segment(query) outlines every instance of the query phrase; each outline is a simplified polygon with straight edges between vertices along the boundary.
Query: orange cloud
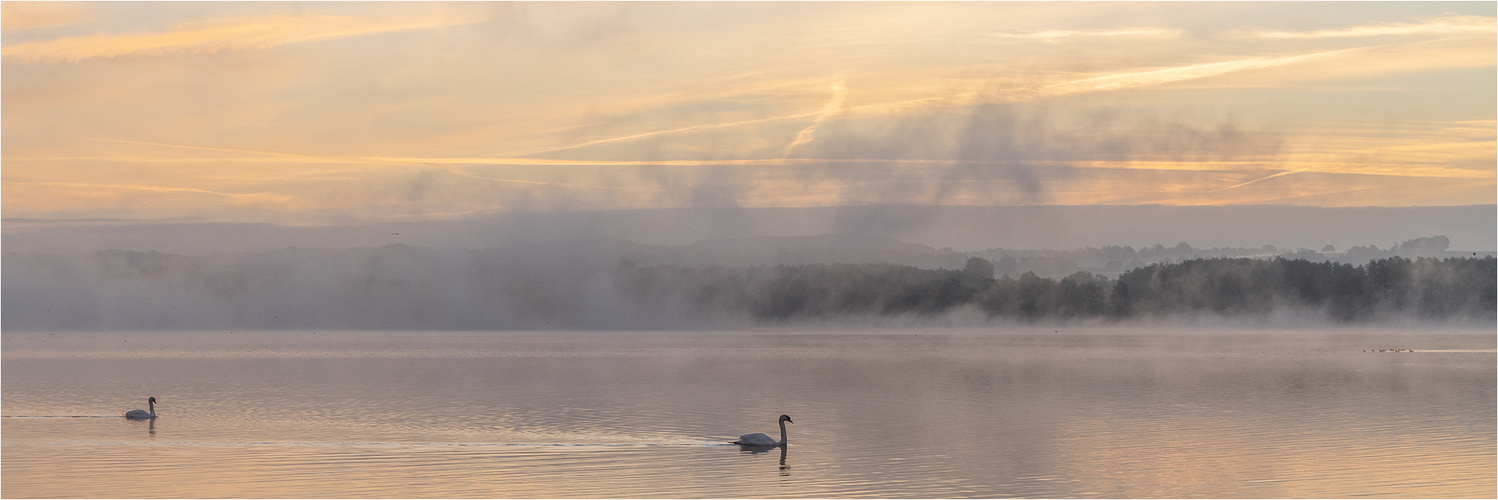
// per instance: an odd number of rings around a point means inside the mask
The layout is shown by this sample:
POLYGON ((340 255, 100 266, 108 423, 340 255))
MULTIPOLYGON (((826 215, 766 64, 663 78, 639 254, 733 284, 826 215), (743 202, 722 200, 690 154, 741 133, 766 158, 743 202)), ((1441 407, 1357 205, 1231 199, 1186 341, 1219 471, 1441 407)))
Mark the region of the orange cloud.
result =
POLYGON ((379 19, 321 14, 280 14, 249 18, 230 18, 179 24, 164 32, 120 35, 106 34, 24 43, 4 47, 2 54, 28 62, 76 62, 88 59, 136 55, 159 55, 169 53, 207 54, 229 50, 262 49, 291 44, 406 30, 435 28, 477 22, 483 19, 440 13, 418 18, 401 18, 379 19))

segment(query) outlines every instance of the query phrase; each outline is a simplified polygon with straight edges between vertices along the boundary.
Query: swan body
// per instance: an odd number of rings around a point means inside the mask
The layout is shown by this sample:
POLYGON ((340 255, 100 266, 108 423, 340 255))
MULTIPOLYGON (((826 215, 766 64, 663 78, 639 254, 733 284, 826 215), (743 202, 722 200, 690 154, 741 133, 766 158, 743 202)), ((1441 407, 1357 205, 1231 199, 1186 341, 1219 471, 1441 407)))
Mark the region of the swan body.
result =
POLYGON ((148 402, 149 412, 138 409, 132 410, 123 415, 128 419, 153 419, 157 417, 154 411, 154 404, 156 401, 154 397, 149 397, 148 402))
POLYGON ((758 433, 740 435, 740 439, 731 443, 743 446, 783 446, 787 443, 785 423, 794 423, 788 415, 781 415, 778 420, 781 438, 778 442, 771 437, 763 433, 758 433))

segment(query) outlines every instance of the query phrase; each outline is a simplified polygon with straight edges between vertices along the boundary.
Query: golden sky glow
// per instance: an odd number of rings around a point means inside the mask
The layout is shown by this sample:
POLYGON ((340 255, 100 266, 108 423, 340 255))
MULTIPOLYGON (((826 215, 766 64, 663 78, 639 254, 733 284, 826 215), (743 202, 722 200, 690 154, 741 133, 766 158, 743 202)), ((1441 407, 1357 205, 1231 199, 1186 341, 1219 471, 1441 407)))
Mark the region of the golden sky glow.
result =
POLYGON ((0 209, 7 218, 150 218, 291 223, 459 216, 519 210, 615 209, 693 206, 819 206, 894 203, 983 205, 1092 204, 1392 206, 1494 204, 1498 180, 1498 120, 1495 96, 1498 28, 1492 3, 924 3, 435 3, 3 2, 0 209))

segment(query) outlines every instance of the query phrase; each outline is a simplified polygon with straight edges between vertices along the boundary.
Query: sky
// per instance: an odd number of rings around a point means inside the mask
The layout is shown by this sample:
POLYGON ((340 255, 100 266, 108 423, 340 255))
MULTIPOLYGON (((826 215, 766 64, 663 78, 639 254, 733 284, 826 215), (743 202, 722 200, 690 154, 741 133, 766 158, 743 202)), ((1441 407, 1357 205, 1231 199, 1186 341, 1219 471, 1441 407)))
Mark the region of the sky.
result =
POLYGON ((1162 3, 1105 2, 821 3, 163 2, 2 2, 0 11, 0 211, 6 219, 122 219, 306 225, 453 219, 516 212, 712 207, 824 207, 902 204, 982 206, 1045 205, 1294 205, 1328 207, 1472 205, 1498 202, 1497 27, 1494 2, 1162 3))

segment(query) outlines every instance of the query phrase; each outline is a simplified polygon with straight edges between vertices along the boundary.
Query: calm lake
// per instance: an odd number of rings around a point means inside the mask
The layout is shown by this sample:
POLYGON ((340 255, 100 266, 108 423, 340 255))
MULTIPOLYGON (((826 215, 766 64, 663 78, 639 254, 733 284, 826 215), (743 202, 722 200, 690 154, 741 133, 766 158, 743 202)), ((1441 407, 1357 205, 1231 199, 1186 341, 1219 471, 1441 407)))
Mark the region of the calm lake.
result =
POLYGON ((989 330, 673 332, 280 332, 3 333, 2 495, 6 497, 1456 497, 1489 498, 1496 496, 1495 334, 1490 330, 1186 330, 1012 328, 989 330), (749 431, 778 435, 777 415, 793 417, 785 451, 751 452, 726 443, 749 431), (124 411, 145 407, 148 395, 158 398, 155 421, 126 421, 124 411))

